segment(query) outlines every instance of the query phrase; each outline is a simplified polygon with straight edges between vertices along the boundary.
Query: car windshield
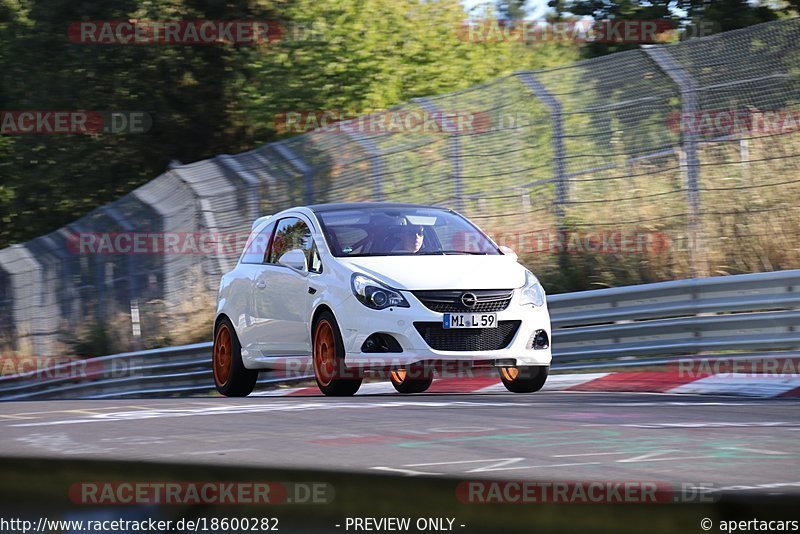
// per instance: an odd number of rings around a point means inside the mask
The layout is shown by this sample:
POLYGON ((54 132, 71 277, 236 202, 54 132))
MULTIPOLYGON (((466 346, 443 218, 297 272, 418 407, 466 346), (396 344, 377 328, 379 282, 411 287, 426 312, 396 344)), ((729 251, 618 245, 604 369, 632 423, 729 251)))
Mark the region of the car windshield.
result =
POLYGON ((386 206, 323 211, 318 213, 326 239, 333 255, 339 257, 375 256, 428 255, 496 255, 501 254, 496 245, 470 222, 456 213, 441 209, 421 207, 390 207, 386 206))

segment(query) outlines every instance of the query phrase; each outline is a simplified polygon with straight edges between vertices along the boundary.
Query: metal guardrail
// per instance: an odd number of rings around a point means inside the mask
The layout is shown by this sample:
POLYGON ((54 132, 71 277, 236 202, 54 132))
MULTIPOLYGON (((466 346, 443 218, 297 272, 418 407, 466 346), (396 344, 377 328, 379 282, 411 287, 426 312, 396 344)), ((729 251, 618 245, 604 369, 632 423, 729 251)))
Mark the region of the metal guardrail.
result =
MULTIPOLYGON (((212 342, 117 354, 66 363, 17 375, 0 377, 0 400, 10 400, 62 398, 117 398, 134 396, 211 393, 214 389, 210 357, 212 342)), ((263 372, 258 381, 259 385, 286 383, 311 379, 312 375, 296 374, 292 376, 285 376, 275 373, 263 372)))
POLYGON ((717 351, 758 351, 792 349, 800 348, 800 270, 683 280, 557 295, 548 298, 552 318, 554 355, 557 363, 626 357, 686 355, 717 351))
MULTIPOLYGON (((553 328, 554 368, 567 370, 619 366, 656 365, 681 361, 680 357, 722 351, 755 352, 730 356, 734 358, 785 357, 798 355, 790 351, 800 348, 800 270, 682 280, 549 296, 548 300, 553 328)), ((48 376, 43 379, 40 371, 0 378, 0 399, 95 398, 212 393, 213 387, 210 359, 211 342, 112 355, 55 366, 47 371, 48 376)), ((258 383, 266 385, 308 380, 312 376, 299 373, 289 375, 263 371, 258 383)))

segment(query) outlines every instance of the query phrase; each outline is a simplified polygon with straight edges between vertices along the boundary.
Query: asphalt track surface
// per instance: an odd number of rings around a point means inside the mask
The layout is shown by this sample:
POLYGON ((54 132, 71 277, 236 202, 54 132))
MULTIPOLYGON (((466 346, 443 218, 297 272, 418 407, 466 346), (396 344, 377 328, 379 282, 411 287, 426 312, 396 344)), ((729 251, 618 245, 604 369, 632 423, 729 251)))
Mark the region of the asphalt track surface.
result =
POLYGON ((758 491, 773 495, 800 495, 800 399, 755 400, 742 398, 655 394, 543 392, 531 395, 495 394, 372 395, 347 398, 306 397, 194 398, 14 402, 0 403, 0 456, 116 460, 268 467, 459 478, 591 480, 655 480, 675 483, 710 484, 727 491, 758 491))

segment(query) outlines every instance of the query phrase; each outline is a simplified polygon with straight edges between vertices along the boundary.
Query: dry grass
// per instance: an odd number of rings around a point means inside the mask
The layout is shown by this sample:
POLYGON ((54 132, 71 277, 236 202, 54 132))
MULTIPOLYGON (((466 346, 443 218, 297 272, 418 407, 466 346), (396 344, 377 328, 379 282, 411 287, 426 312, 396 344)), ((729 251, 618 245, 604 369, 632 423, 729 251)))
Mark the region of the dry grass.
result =
POLYGON ((194 266, 186 277, 187 283, 178 302, 167 302, 163 303, 162 325, 167 329, 165 334, 172 344, 179 345, 207 341, 211 341, 213 323, 216 306, 216 290, 219 280, 216 276, 210 277, 205 276, 200 267, 194 266))
MULTIPOLYGON (((693 277, 685 175, 680 168, 680 154, 655 160, 643 161, 622 171, 620 166, 571 182, 570 203, 566 210, 566 229, 595 236, 615 230, 627 235, 642 232, 668 236, 667 248, 643 253, 575 252, 564 254, 535 250, 528 241, 514 239, 538 231, 555 232, 556 218, 548 210, 528 208, 505 218, 491 220, 484 228, 495 237, 512 236, 510 245, 517 250, 523 262, 538 274, 548 288, 560 292, 693 277)), ((800 179, 800 133, 747 139, 748 160, 742 161, 743 147, 737 140, 699 145, 700 218, 699 226, 702 237, 696 266, 698 275, 721 275, 800 268, 800 179)), ((541 192, 530 199, 534 205, 541 192)), ((484 212, 500 209, 493 205, 484 212)), ((512 208, 520 208, 518 199, 512 208)), ((505 211, 513 211, 507 204, 505 211)))

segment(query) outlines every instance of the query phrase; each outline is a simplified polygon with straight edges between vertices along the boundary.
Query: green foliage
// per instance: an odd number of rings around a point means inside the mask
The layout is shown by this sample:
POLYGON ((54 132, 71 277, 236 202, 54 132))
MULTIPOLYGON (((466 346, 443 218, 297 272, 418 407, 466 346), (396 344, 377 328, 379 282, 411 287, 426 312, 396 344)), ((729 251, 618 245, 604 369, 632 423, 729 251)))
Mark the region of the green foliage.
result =
MULTIPOLYGON (((459 0, 295 0, 288 2, 273 0, 110 0, 102 3, 89 0, 0 0, 0 110, 136 110, 148 112, 154 119, 152 130, 145 135, 41 135, 0 137, 0 248, 54 230, 97 207, 121 196, 163 172, 171 160, 194 161, 218 154, 239 152, 281 137, 274 124, 275 115, 289 111, 338 110, 347 113, 361 113, 388 108, 413 99, 465 88, 515 71, 568 64, 579 57, 604 54, 624 47, 619 45, 566 43, 470 42, 458 31, 467 16, 459 0), (288 31, 281 41, 261 46, 231 45, 84 45, 71 42, 66 35, 70 21, 111 19, 164 20, 195 19, 280 20, 288 31)), ((657 2, 627 0, 559 2, 553 2, 557 18, 568 12, 602 18, 666 18, 683 24, 701 17, 718 22, 721 30, 744 26, 776 17, 771 9, 742 0, 657 2)), ((524 12, 525 1, 497 0, 497 18, 520 18, 524 12)), ((447 163, 434 158, 428 170, 441 170, 447 163)), ((402 163, 412 167, 426 164, 416 156, 402 163)), ((468 193, 478 193, 485 184, 475 181, 468 193)), ((546 146, 546 139, 530 139, 533 145, 546 146)), ((492 19, 495 15, 490 9, 479 16, 492 19)), ((489 102, 470 104, 485 109, 489 102)), ((430 180, 429 171, 420 180, 430 180)))
POLYGON ((191 162, 223 153, 238 153, 277 138, 273 123, 274 114, 294 110, 341 110, 355 113, 386 108, 412 98, 460 89, 512 71, 568 63, 577 57, 577 47, 550 44, 525 47, 518 43, 467 42, 457 31, 467 15, 458 0, 295 0, 287 3, 270 0, 112 0, 101 2, 90 0, 0 0, 0 110, 146 110, 153 118, 153 128, 145 135, 53 135, 5 136, 0 139, 0 248, 41 235, 125 194, 163 172, 171 160, 191 162), (234 20, 280 20, 288 31, 282 41, 265 45, 89 45, 70 42, 67 31, 70 22, 85 20, 127 20, 223 19, 234 20))
POLYGON ((466 17, 462 7, 456 0, 421 2, 417 0, 298 0, 285 12, 291 24, 306 29, 299 40, 287 39, 277 44, 267 53, 257 50, 244 51, 247 65, 238 90, 244 97, 255 136, 260 141, 271 140, 276 132, 273 123, 276 114, 295 111, 338 110, 351 115, 384 109, 411 99, 464 88, 515 70, 546 67, 569 62, 577 57, 577 48, 550 44, 529 48, 515 42, 470 42, 458 31, 466 17))
MULTIPOLYGON (((564 16, 568 13, 580 17, 591 17, 596 20, 638 20, 643 21, 662 20, 671 22, 673 28, 682 28, 688 30, 685 35, 706 34, 711 28, 716 33, 732 30, 778 19, 778 11, 766 5, 745 0, 652 0, 645 2, 638 0, 551 0, 547 3, 556 13, 558 18, 564 16)), ((586 45, 582 50, 583 57, 595 57, 625 50, 639 48, 637 43, 617 43, 593 42, 586 45)), ((795 5, 798 0, 791 0, 795 5)))
MULTIPOLYGON (((75 44, 68 39, 67 31, 70 21, 120 19, 164 20, 214 18, 223 14, 217 2, 138 2, 118 0, 113 2, 33 0, 26 2, 7 2, 2 27, 0 66, 4 74, 0 87, 1 108, 7 110, 142 110, 154 117, 154 127, 147 135, 20 135, 4 139, 0 145, 0 169, 3 187, 12 193, 0 193, 0 246, 27 239, 58 227, 104 203, 114 200, 164 171, 169 160, 195 160, 221 152, 249 148, 249 142, 238 133, 234 119, 235 100, 231 99, 225 73, 231 70, 237 50, 224 46, 106 45, 75 44)), ((224 13, 229 18, 271 18, 270 8, 251 2, 234 2, 224 13)))
POLYGON ((98 321, 87 324, 81 332, 77 332, 71 340, 67 342, 72 354, 81 357, 89 357, 114 353, 118 346, 114 337, 110 331, 109 326, 105 321, 98 321))
POLYGON ((526 17, 526 0, 496 0, 495 4, 498 14, 498 18, 506 20, 520 20, 526 17))

